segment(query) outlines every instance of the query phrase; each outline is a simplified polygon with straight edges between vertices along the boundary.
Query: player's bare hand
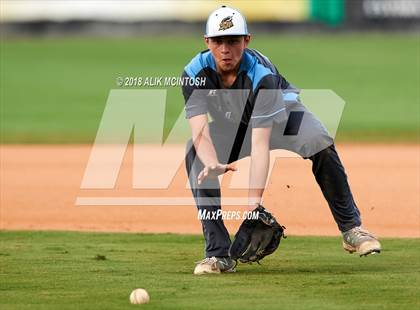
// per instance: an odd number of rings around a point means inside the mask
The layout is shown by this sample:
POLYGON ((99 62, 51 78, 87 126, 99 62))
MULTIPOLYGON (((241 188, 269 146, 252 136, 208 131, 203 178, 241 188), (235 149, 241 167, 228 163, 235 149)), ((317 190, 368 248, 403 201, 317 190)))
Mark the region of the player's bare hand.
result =
POLYGON ((218 176, 227 172, 228 171, 235 171, 238 169, 236 168, 230 164, 222 164, 218 163, 213 165, 207 166, 202 170, 198 176, 198 182, 199 186, 206 178, 214 179, 218 177, 218 176))

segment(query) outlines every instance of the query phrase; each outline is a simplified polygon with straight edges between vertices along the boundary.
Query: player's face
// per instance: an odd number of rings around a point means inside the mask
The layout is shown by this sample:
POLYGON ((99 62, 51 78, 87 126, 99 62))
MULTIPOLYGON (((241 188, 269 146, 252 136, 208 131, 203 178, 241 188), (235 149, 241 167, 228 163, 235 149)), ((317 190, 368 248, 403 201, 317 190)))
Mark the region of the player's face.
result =
POLYGON ((221 36, 223 37, 205 38, 206 45, 211 52, 215 60, 217 69, 219 73, 227 73, 232 72, 238 70, 243 53, 248 44, 250 40, 250 36, 221 36))

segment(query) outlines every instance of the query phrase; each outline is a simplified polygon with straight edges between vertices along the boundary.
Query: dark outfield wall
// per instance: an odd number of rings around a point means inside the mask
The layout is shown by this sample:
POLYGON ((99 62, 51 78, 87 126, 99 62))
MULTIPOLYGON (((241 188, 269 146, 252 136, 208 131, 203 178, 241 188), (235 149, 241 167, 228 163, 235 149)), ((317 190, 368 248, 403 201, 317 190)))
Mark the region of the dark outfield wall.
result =
MULTIPOLYGON (((254 33, 269 32, 319 32, 330 31, 334 32, 359 31, 403 31, 416 32, 420 31, 420 0, 310 0, 310 16, 307 22, 274 22, 250 23, 249 27, 254 33)), ((81 35, 109 37, 147 35, 176 34, 201 34, 204 30, 204 21, 200 22, 190 23, 179 21, 149 22, 136 22, 124 23, 89 20, 83 20, 60 22, 54 22, 46 20, 20 23, 3 23, 0 28, 1 35, 6 37, 13 36, 42 36, 81 35)))

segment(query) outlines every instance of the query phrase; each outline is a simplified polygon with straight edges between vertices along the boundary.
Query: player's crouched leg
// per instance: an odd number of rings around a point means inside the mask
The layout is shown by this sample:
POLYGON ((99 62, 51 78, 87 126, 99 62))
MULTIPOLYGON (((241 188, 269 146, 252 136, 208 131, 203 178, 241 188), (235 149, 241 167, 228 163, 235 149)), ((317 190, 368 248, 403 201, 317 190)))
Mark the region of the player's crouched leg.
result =
POLYGON ((343 236, 343 248, 347 251, 351 253, 357 252, 361 256, 378 253, 381 251, 381 245, 377 238, 371 233, 361 227, 361 221, 360 212, 356 205, 349 185, 347 179, 347 175, 333 144, 323 150, 310 157, 313 163, 313 172, 318 183, 328 203, 334 218, 343 236))

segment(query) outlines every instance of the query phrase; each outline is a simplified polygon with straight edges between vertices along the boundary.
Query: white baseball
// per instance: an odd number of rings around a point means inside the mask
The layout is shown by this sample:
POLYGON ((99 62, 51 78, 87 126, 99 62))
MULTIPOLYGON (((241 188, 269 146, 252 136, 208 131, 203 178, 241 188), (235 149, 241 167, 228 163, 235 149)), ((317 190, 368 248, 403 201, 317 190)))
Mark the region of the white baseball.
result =
POLYGON ((130 295, 130 302, 133 304, 145 304, 149 302, 150 300, 150 298, 148 292, 144 289, 140 288, 136 288, 138 289, 133 290, 130 295))

